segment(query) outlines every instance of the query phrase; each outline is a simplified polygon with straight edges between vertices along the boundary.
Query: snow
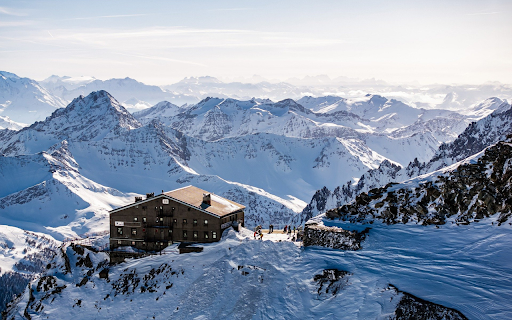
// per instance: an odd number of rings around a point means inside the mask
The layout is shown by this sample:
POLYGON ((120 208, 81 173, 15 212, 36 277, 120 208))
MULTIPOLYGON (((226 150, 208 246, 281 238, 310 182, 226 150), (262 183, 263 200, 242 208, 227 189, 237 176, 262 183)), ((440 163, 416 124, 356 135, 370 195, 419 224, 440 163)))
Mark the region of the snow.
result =
POLYGON ((28 254, 39 252, 42 248, 55 246, 61 243, 47 234, 43 233, 30 233, 18 228, 6 225, 0 225, 0 276, 7 271, 15 269, 15 264, 24 258, 28 254), (30 244, 30 240, 35 240, 39 247, 30 244))
POLYGON ((26 124, 13 121, 7 116, 0 116, 0 130, 5 129, 15 130, 19 130, 23 128, 24 127, 29 126, 26 124))
MULTIPOLYGON (((37 315, 32 312, 32 317, 37 319, 56 314, 63 318, 83 317, 101 319, 115 318, 138 319, 150 318, 161 319, 239 319, 283 318, 346 319, 383 319, 392 314, 398 299, 388 288, 389 284, 423 299, 459 310, 470 319, 506 319, 512 316, 510 305, 512 278, 511 248, 507 245, 512 239, 510 227, 496 227, 486 222, 469 226, 442 226, 439 230, 432 226, 374 225, 360 251, 345 251, 314 247, 303 248, 283 239, 281 234, 264 234, 263 241, 253 239, 251 230, 243 229, 240 235, 231 230, 224 234, 221 242, 201 245, 204 252, 179 255, 171 246, 165 254, 128 261, 110 268, 109 283, 93 275, 85 286, 78 287, 72 282, 81 280, 79 276, 67 277, 58 276, 60 285, 67 285, 62 294, 52 294, 53 303, 43 300, 44 308, 37 315), (133 287, 134 293, 114 294, 111 285, 129 274, 142 278, 153 269, 160 268, 166 263, 176 274, 164 271, 151 280, 156 291, 142 293, 138 287, 133 287), (332 268, 348 271, 347 282, 337 295, 318 294, 314 276, 332 268), (81 300, 80 307, 76 306, 77 300, 81 300)), ((325 221, 329 225, 346 228, 354 227, 335 221, 325 221)), ((24 312, 22 304, 18 314, 24 312)))

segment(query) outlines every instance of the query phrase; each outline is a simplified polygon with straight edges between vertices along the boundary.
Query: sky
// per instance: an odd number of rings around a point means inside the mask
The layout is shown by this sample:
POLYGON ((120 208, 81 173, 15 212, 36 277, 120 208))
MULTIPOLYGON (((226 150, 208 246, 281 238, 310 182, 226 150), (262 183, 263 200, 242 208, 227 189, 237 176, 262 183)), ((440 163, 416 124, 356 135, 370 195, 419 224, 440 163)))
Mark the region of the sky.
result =
POLYGON ((180 1, 42 0, 0 0, 0 69, 38 80, 54 75, 67 76, 93 76, 100 79, 131 77, 148 84, 162 85, 173 83, 190 76, 213 76, 221 78, 249 78, 256 74, 269 79, 281 79, 318 75, 339 76, 364 79, 375 78, 394 83, 418 82, 424 84, 439 83, 478 84, 491 81, 512 84, 512 1, 436 0, 420 1, 326 0, 267 1, 187 0, 180 1))

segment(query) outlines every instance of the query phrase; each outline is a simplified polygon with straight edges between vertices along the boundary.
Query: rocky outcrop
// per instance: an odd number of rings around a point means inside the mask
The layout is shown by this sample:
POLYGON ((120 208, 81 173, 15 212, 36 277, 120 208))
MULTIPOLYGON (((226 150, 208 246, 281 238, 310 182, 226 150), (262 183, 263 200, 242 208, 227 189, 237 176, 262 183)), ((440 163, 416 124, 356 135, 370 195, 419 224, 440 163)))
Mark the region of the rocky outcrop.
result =
POLYGON ((401 295, 401 298, 397 305, 394 315, 389 318, 391 320, 407 320, 411 319, 420 320, 467 320, 467 317, 465 316, 458 310, 424 300, 409 293, 398 290, 396 287, 390 284, 388 289, 394 290, 396 294, 401 295))
POLYGON ((497 221, 499 225, 509 220, 512 214, 512 144, 505 142, 501 142, 454 166, 433 173, 429 175, 406 181, 402 184, 390 183, 383 187, 370 190, 368 193, 362 193, 351 203, 326 212, 326 216, 331 219, 338 218, 354 222, 371 223, 375 220, 379 220, 387 224, 406 223, 411 222, 426 225, 434 224, 439 225, 445 224, 449 218, 453 218, 453 223, 468 224, 498 214, 497 221))
POLYGON ((347 250, 357 250, 361 249, 361 243, 366 237, 370 229, 368 228, 361 232, 345 230, 337 227, 329 227, 319 224, 307 224, 304 231, 303 242, 303 246, 319 246, 336 249, 347 250))
POLYGON ((335 296, 348 285, 348 277, 352 274, 347 271, 336 269, 324 269, 321 274, 316 274, 313 279, 317 286, 317 292, 319 296, 327 295, 335 296))

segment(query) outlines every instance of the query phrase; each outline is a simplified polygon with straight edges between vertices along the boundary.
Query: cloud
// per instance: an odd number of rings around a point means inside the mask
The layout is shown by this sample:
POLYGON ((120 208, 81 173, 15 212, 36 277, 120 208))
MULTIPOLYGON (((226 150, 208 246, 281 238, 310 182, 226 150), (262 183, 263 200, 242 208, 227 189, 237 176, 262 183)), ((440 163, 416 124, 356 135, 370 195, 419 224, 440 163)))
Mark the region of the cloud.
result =
POLYGON ((135 17, 146 16, 150 14, 127 14, 125 15, 105 15, 101 16, 83 17, 79 17, 75 18, 65 19, 63 20, 85 20, 94 19, 113 18, 120 18, 135 17))
POLYGON ((13 11, 11 9, 4 7, 0 7, 0 14, 8 15, 13 16, 25 16, 26 14, 21 13, 13 11))
POLYGON ((296 33, 278 32, 268 32, 232 29, 218 29, 171 27, 151 28, 119 31, 100 29, 91 29, 81 32, 73 32, 73 30, 59 30, 52 33, 54 37, 64 41, 79 44, 107 47, 151 47, 155 49, 218 48, 269 47, 273 48, 327 46, 340 44, 346 42, 342 39, 314 37, 296 33))

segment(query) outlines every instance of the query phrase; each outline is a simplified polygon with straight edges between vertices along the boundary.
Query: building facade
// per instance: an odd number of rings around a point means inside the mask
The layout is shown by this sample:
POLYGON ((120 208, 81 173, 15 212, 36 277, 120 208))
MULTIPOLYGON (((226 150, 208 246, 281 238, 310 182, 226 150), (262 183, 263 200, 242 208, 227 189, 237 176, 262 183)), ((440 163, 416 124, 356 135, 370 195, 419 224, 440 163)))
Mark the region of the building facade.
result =
POLYGON ((145 201, 137 196, 134 203, 110 211, 110 249, 127 246, 146 251, 158 251, 175 242, 212 242, 219 241, 222 233, 225 229, 233 225, 244 225, 244 206, 193 186, 189 186, 157 195, 147 194, 145 201))

